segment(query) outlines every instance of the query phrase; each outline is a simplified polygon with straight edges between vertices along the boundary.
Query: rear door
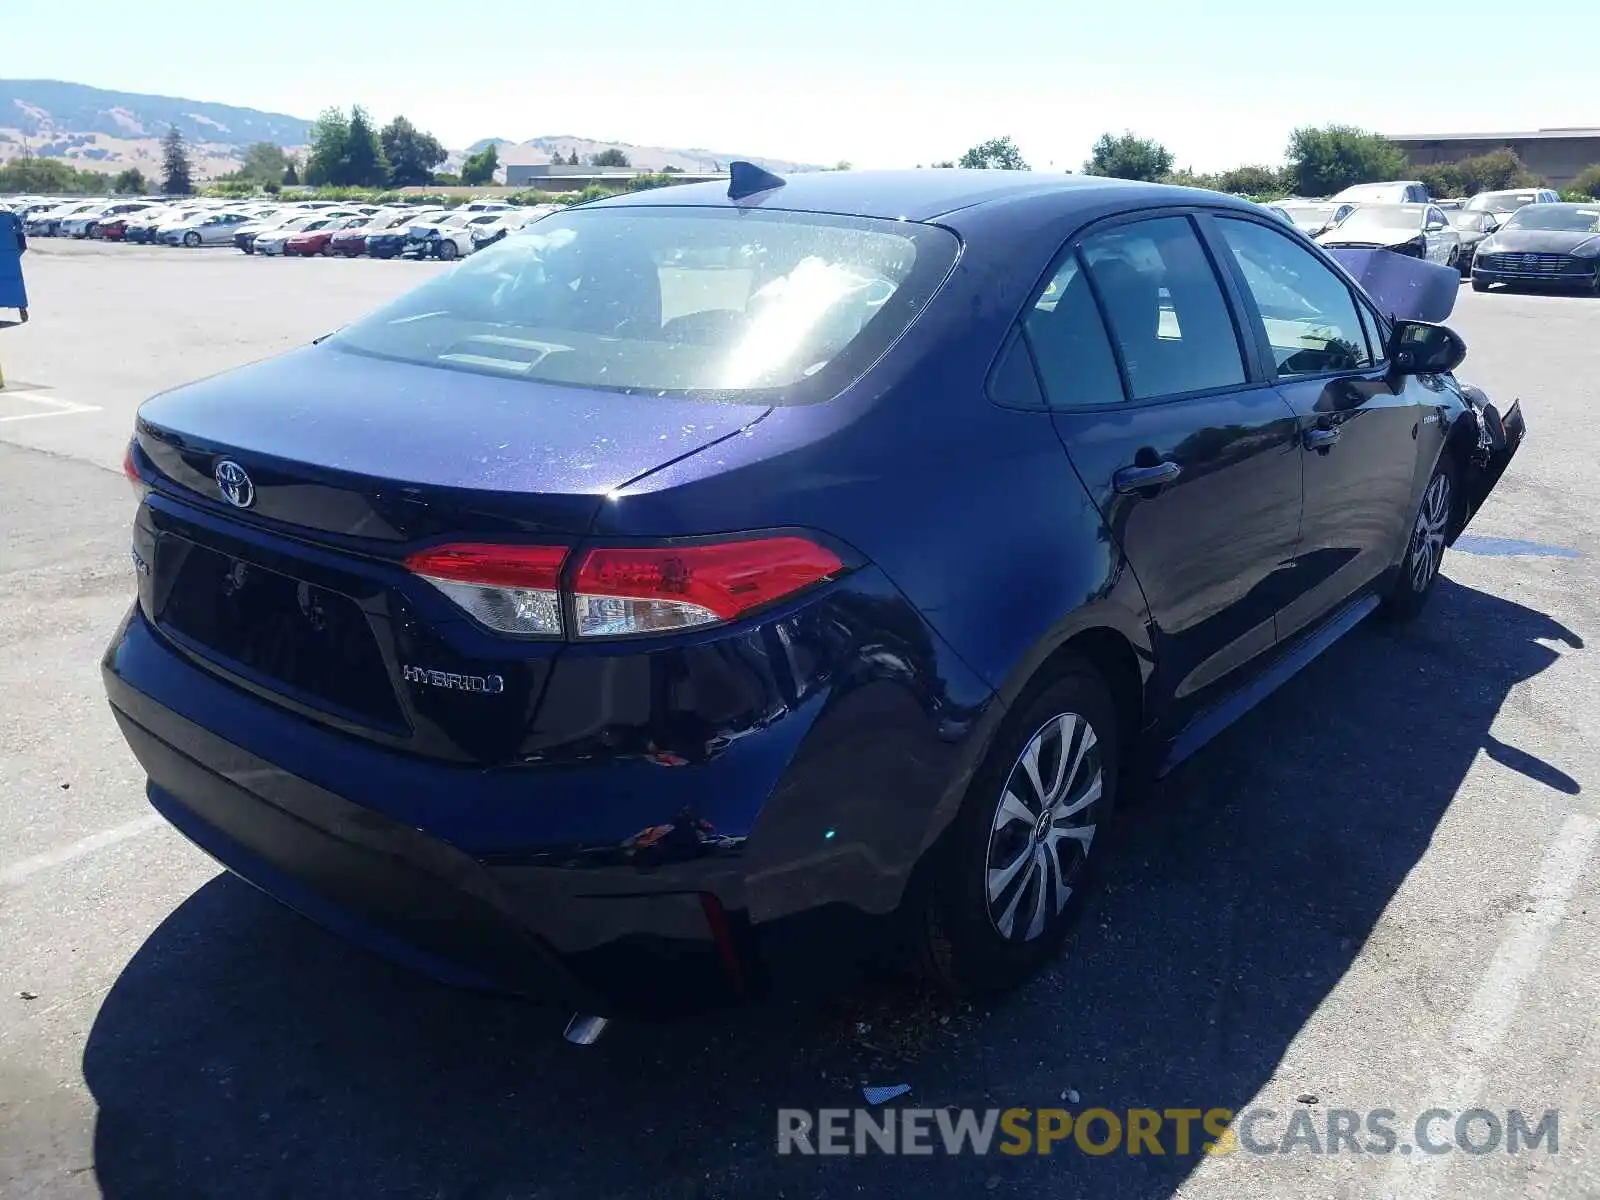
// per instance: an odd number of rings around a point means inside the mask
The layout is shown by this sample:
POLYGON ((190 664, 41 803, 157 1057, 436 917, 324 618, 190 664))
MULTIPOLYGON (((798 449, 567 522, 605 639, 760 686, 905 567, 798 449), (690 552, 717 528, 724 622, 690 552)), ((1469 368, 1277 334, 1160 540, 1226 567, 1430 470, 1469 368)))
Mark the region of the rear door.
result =
POLYGON ((1220 279, 1191 215, 1177 213, 1104 224, 1068 248, 1024 325, 1056 427, 1074 467, 1133 567, 1156 627, 1157 667, 1175 707, 1168 718, 1181 725, 1216 684, 1234 680, 1276 641, 1275 622, 1298 534, 1302 478, 1295 415, 1269 381, 1259 377, 1253 342, 1241 340, 1220 279))
POLYGON ((1264 222, 1245 215, 1214 215, 1209 226, 1219 240, 1218 253, 1236 271, 1262 354, 1276 371, 1279 391, 1297 415, 1305 498, 1290 600, 1280 617, 1280 636, 1287 639, 1350 599, 1398 558, 1412 518, 1419 466, 1420 422, 1436 408, 1442 386, 1437 380, 1392 374, 1385 359, 1379 320, 1344 277, 1312 250, 1264 222))

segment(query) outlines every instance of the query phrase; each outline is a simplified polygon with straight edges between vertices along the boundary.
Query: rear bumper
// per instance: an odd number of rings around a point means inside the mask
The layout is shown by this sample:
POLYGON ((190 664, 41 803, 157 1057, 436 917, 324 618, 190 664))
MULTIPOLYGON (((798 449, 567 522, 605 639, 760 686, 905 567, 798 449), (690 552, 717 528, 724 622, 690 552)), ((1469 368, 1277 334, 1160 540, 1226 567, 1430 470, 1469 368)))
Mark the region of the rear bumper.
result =
POLYGON ((942 796, 963 748, 930 725, 926 742, 903 722, 862 730, 863 715, 885 702, 884 684, 833 700, 832 715, 798 713, 742 740, 709 762, 673 770, 635 761, 560 767, 453 764, 406 755, 309 722, 201 670, 152 628, 136 604, 112 641, 102 664, 106 692, 125 737, 147 774, 149 800, 175 827, 231 871, 343 937, 446 982, 507 990, 605 1014, 699 1007, 774 990, 832 990, 883 956, 898 932, 896 909, 913 867, 933 838, 942 796))

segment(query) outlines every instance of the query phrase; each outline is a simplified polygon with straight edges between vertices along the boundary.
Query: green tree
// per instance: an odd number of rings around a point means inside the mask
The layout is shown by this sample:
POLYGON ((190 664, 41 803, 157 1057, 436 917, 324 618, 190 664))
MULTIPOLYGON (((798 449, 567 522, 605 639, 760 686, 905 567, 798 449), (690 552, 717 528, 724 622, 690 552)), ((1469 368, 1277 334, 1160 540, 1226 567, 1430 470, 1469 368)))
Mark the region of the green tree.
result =
POLYGON ((1221 176, 1214 174, 1198 173, 1187 167, 1170 172, 1163 181, 1172 185, 1217 190, 1221 190, 1221 176))
POLYGON ((1427 187, 1429 194, 1436 198, 1457 197, 1467 194, 1459 164, 1455 163, 1439 163, 1416 168, 1416 176, 1427 187))
POLYGON ((389 181, 390 169, 377 131, 363 107, 357 105, 352 107, 348 123, 344 164, 344 177, 334 181, 344 186, 367 187, 385 187, 389 181))
POLYGON ((1542 180, 1529 170, 1516 154, 1509 149, 1502 149, 1482 155, 1466 158, 1455 164, 1458 170, 1464 196, 1478 192, 1538 186, 1542 180))
POLYGON ((492 183, 499 164, 497 146, 492 143, 481 151, 468 157, 463 164, 460 175, 463 184, 467 186, 479 186, 492 183))
POLYGON ((1160 181, 1169 175, 1172 169, 1173 154, 1158 142, 1140 137, 1126 130, 1121 136, 1105 133, 1095 143, 1083 169, 1086 174, 1133 180, 1160 181))
POLYGON ((113 180, 112 189, 116 194, 142 195, 146 192, 147 186, 145 178, 140 170, 130 167, 119 173, 113 180))
POLYGON ((931 164, 931 167, 937 169, 952 169, 956 167, 957 163, 951 160, 941 160, 931 164))
POLYGON ((1279 169, 1263 165, 1243 165, 1223 172, 1216 177, 1215 190, 1247 196, 1281 195, 1284 189, 1283 174, 1279 169))
POLYGON ((181 132, 175 125, 171 125, 162 141, 163 169, 162 191, 169 195, 187 195, 193 192, 193 173, 185 141, 181 132))
POLYGON ((1409 167, 1401 150, 1380 135, 1349 126, 1331 125, 1323 128, 1303 127, 1292 131, 1286 154, 1285 182, 1292 193, 1304 196, 1327 196, 1355 184, 1394 179, 1403 175, 1409 167))
POLYGON ((396 187, 419 186, 431 182, 434 170, 447 158, 447 151, 435 137, 419 130, 404 116, 397 116, 381 130, 380 139, 383 151, 390 168, 390 183, 396 187))
POLYGON ((284 168, 281 178, 281 186, 298 186, 300 180, 296 161, 293 157, 289 157, 284 168))
POLYGON ((962 168, 981 169, 996 169, 1026 171, 1030 168, 1009 136, 1003 136, 980 143, 968 149, 961 158, 959 164, 962 168))
POLYGON ((349 122, 342 110, 332 106, 322 112, 313 124, 303 176, 305 183, 313 186, 336 185, 342 182, 347 171, 345 159, 349 142, 349 122))
POLYGON ((590 162, 593 167, 627 168, 632 166, 628 157, 620 148, 610 148, 591 155, 590 162))
POLYGON ((276 182, 281 180, 289 159, 282 147, 274 143, 264 141, 253 144, 246 150, 241 168, 233 178, 255 183, 276 182))
POLYGON ((1569 188, 1571 192, 1594 198, 1600 198, 1600 164, 1588 166, 1574 178, 1569 188))
POLYGON ((0 193, 50 194, 73 193, 103 194, 109 190, 108 177, 102 173, 74 168, 61 159, 29 157, 16 159, 0 166, 0 193))

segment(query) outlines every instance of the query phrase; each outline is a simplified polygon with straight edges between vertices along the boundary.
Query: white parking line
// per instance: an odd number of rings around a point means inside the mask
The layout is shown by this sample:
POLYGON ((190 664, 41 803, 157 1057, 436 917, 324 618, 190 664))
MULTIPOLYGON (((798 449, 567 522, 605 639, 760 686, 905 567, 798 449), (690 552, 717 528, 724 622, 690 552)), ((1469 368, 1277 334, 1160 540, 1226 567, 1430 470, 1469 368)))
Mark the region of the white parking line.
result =
POLYGON ((0 413, 4 412, 6 402, 15 400, 27 404, 43 406, 44 411, 29 411, 0 415, 0 423, 6 423, 102 411, 99 407, 65 400, 31 391, 5 389, 0 391, 0 413))
POLYGON ((6 866, 0 866, 0 887, 15 887, 36 874, 142 834, 161 825, 163 820, 158 814, 150 813, 134 820, 89 836, 55 850, 28 857, 6 866))
MULTIPOLYGON (((1505 932, 1488 968, 1453 1031, 1445 1068, 1433 1077, 1425 1103, 1456 1112, 1469 1108, 1484 1087, 1486 1066, 1511 1026, 1524 990, 1580 882, 1587 859, 1600 837, 1600 820, 1575 813, 1566 819, 1547 850, 1529 890, 1526 909, 1507 919, 1505 932)), ((1435 1194, 1445 1157, 1414 1156, 1393 1159, 1382 1194, 1388 1200, 1425 1200, 1435 1194)))

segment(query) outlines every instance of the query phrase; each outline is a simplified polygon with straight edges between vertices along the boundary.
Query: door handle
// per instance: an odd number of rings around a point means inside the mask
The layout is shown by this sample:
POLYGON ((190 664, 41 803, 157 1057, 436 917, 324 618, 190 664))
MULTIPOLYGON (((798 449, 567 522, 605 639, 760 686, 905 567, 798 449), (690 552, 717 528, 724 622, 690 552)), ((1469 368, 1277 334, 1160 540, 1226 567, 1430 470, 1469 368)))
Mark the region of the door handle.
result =
POLYGON ((1304 449, 1325 452, 1339 441, 1341 434, 1337 428, 1314 428, 1306 431, 1303 437, 1304 449))
POLYGON ((1113 476, 1113 488, 1121 494, 1138 493, 1161 488, 1175 481, 1182 474, 1182 469, 1176 462, 1165 461, 1152 465, 1127 466, 1117 470, 1113 476))

